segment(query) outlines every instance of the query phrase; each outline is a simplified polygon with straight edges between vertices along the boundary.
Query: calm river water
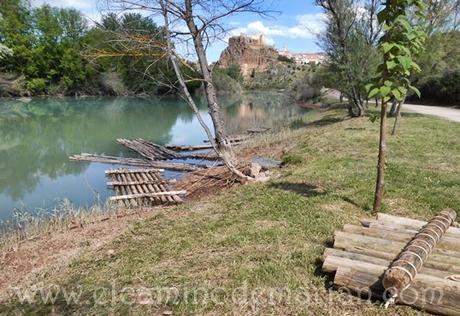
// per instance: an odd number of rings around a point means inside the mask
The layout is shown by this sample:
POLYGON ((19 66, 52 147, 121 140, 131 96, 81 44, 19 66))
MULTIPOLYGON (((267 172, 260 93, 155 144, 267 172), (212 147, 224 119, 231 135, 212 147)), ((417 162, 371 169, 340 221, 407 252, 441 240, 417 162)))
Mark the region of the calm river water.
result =
MULTIPOLYGON (((71 154, 92 153, 136 157, 136 155, 116 143, 116 138, 145 138, 161 144, 201 144, 205 136, 193 114, 182 101, 174 98, 150 99, 126 98, 90 98, 80 99, 66 98, 64 99, 37 99, 27 103, 14 100, 0 100, 0 221, 5 221, 11 218, 15 210, 27 211, 32 213, 42 210, 50 210, 65 199, 77 206, 88 207, 97 202, 104 203, 110 193, 106 187, 104 171, 112 166, 96 163, 71 162, 68 158, 71 154)), ((272 126, 297 115, 303 111, 288 100, 283 94, 268 92, 246 94, 238 100, 222 99, 224 117, 229 133, 235 133, 251 127, 272 126)), ((205 107, 201 108, 209 124, 211 122, 205 107)))

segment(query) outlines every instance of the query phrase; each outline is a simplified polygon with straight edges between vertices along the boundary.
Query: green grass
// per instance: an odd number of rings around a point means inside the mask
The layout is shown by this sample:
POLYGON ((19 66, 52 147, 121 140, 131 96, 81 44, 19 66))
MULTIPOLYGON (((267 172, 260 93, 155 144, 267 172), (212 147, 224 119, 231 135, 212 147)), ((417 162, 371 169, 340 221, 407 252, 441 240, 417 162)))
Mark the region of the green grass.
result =
MULTIPOLYGON (((297 122, 294 126, 264 141, 264 146, 273 141, 291 149, 284 155, 286 166, 270 183, 242 186, 226 191, 202 201, 197 201, 164 211, 143 222, 139 222, 127 233, 103 248, 85 254, 66 267, 49 271, 37 280, 39 286, 46 288, 54 284, 67 291, 82 291, 79 304, 67 304, 61 294, 55 304, 11 302, 0 307, 1 313, 32 314, 46 313, 65 314, 78 314, 155 315, 165 310, 173 310, 174 314, 339 315, 357 313, 363 315, 416 315, 420 313, 408 307, 396 307, 385 311, 376 304, 369 304, 329 289, 331 278, 321 273, 321 255, 325 247, 332 242, 333 232, 346 223, 352 223, 365 216, 371 216, 376 165, 378 125, 366 118, 348 119, 342 110, 329 110, 315 116, 315 122, 297 122), (175 298, 159 298, 159 292, 171 287, 178 289, 175 298), (94 295, 101 297, 98 305, 94 295), (193 297, 192 290, 199 292, 193 297)), ((426 219, 444 207, 460 208, 460 124, 412 114, 404 114, 399 136, 389 137, 384 212, 426 219)))

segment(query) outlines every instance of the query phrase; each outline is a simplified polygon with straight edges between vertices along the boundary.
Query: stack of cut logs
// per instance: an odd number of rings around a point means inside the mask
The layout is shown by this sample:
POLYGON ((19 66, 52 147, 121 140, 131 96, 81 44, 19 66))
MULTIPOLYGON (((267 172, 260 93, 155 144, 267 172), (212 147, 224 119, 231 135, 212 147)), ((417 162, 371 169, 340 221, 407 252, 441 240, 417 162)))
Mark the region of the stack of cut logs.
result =
POLYGON ((452 210, 444 210, 435 217, 428 223, 426 222, 379 213, 376 219, 370 219, 362 220, 361 225, 345 225, 343 230, 335 233, 334 248, 326 249, 324 255, 323 271, 330 273, 335 272, 334 285, 340 288, 345 288, 363 298, 371 296, 376 299, 393 300, 397 303, 408 305, 437 314, 452 315, 460 315, 460 229, 451 227, 457 214, 452 210))

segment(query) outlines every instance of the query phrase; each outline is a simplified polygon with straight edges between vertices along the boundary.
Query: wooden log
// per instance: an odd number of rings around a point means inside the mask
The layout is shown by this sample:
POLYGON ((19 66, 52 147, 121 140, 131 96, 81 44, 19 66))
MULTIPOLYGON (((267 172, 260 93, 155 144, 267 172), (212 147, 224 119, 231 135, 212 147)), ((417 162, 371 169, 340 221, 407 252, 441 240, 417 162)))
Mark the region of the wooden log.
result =
POLYGON ((141 138, 132 140, 124 139, 117 139, 117 142, 146 158, 150 160, 160 160, 177 159, 179 158, 179 154, 175 152, 160 145, 148 141, 141 138))
MULTIPOLYGON (((176 195, 168 197, 172 202, 173 203, 182 203, 183 201, 183 200, 179 195, 176 195)), ((157 180, 159 179, 159 175, 151 173, 147 173, 149 174, 144 174, 144 175, 146 179, 157 180)), ((160 185, 160 189, 163 191, 167 191, 169 190, 169 186, 165 185, 160 185)))
POLYGON ((83 154, 70 156, 69 159, 75 161, 82 161, 95 162, 111 164, 127 165, 145 167, 150 167, 152 166, 151 162, 143 159, 131 158, 116 157, 112 156, 98 155, 83 153, 83 154))
POLYGON ((221 158, 213 152, 210 152, 206 153, 199 153, 181 154, 180 157, 182 159, 188 159, 207 160, 221 160, 221 158))
MULTIPOLYGON (((386 227, 378 228, 371 227, 369 228, 355 225, 345 224, 342 231, 367 236, 393 240, 406 243, 412 240, 417 233, 416 231, 409 232, 405 230, 401 231, 393 230, 388 230, 384 228, 386 227)), ((452 250, 460 253, 460 239, 453 238, 449 237, 444 237, 438 245, 440 249, 452 250)))
POLYGON ((152 172, 155 173, 164 172, 164 169, 111 169, 104 172, 107 174, 112 174, 131 173, 148 173, 152 172))
MULTIPOLYGON (((378 230, 382 230, 398 232, 411 233, 415 235, 419 230, 419 228, 408 226, 394 224, 381 222, 373 219, 360 220, 362 227, 370 228, 378 230)), ((460 238, 453 230, 456 228, 452 227, 448 229, 444 237, 451 239, 456 241, 454 242, 460 242, 460 238)))
POLYGON ((111 187, 120 186, 140 185, 155 184, 166 184, 175 183, 177 182, 173 180, 155 181, 149 181, 143 180, 141 181, 131 181, 127 182, 119 181, 111 181, 107 182, 107 186, 111 187))
MULTIPOLYGON (((329 256, 348 259, 350 260, 364 262, 386 267, 390 266, 393 260, 388 259, 384 259, 366 255, 344 251, 339 249, 332 248, 328 248, 324 250, 323 259, 323 271, 327 273, 331 273, 336 271, 339 266, 337 264, 341 262, 336 260, 334 261, 326 260, 329 256)), ((433 269, 432 269, 425 266, 421 269, 420 273, 438 277, 441 278, 447 278, 453 275, 451 272, 433 269)))
MULTIPOLYGON (((424 274, 418 274, 413 283, 407 290, 401 292, 398 303, 412 306, 432 313, 458 316, 460 313, 460 283, 453 281, 424 274)), ((386 267, 369 263, 361 262, 348 259, 330 256, 325 260, 329 260, 328 265, 334 265, 338 267, 334 279, 334 284, 338 287, 342 287, 350 290, 364 299, 370 294, 376 298, 381 298, 385 295, 381 280, 386 267)))
MULTIPOLYGON (((153 187, 153 192, 165 192, 170 191, 169 188, 167 190, 166 186, 155 183, 148 187, 148 188, 151 192, 153 187)), ((173 202, 172 196, 161 196, 156 199, 161 203, 169 203, 173 202)), ((160 180, 158 176, 153 174, 140 174, 140 176, 149 178, 150 176, 151 181, 156 181, 160 180)))
POLYGON ((69 158, 72 160, 87 161, 111 164, 132 165, 139 166, 178 171, 196 171, 206 169, 208 168, 208 166, 202 165, 181 163, 147 160, 131 158, 124 158, 109 156, 105 156, 89 154, 83 154, 81 155, 76 155, 69 158))
MULTIPOLYGON (((427 222, 408 218, 400 217, 382 213, 378 213, 377 218, 378 222, 401 226, 412 228, 419 229, 427 224, 427 222)), ((448 229, 448 235, 454 235, 459 238, 460 238, 460 228, 452 227, 448 229)))
POLYGON ((264 133, 270 130, 270 128, 266 127, 261 127, 257 128, 251 128, 246 130, 247 133, 252 134, 257 134, 264 133))
MULTIPOLYGON (((234 135, 227 138, 226 141, 234 145, 238 145, 237 144, 247 140, 252 137, 249 135, 234 135)), ((210 140, 207 139, 203 140, 205 143, 209 143, 209 141, 210 140)))
MULTIPOLYGON (((117 187, 115 191, 116 191, 116 195, 125 195, 127 194, 125 188, 126 187, 117 187)), ((119 181, 122 181, 122 179, 119 174, 113 173, 115 174, 111 174, 108 176, 112 178, 111 179, 119 181)), ((127 207, 129 207, 129 201, 127 200, 123 201, 122 200, 122 204, 127 207)))
POLYGON ((424 264, 428 259, 433 250, 436 248, 443 238, 446 232, 455 220, 457 214, 452 210, 443 210, 436 216, 430 220, 428 224, 422 227, 412 240, 405 246, 403 250, 385 273, 382 282, 384 287, 390 296, 391 300, 397 298, 403 290, 409 287, 424 264))
POLYGON ((195 151, 207 149, 211 149, 213 148, 211 144, 190 145, 176 145, 168 144, 170 145, 165 145, 166 148, 169 149, 181 151, 195 151))
POLYGON ((115 201, 127 199, 136 199, 148 197, 160 197, 178 195, 183 195, 187 194, 187 191, 182 190, 180 191, 161 192, 151 193, 137 193, 125 195, 118 196, 114 196, 109 198, 110 200, 115 201))
MULTIPOLYGON (((343 232, 336 232, 335 235, 334 247, 340 249, 360 254, 363 254, 385 259, 394 260, 401 251, 405 247, 406 243, 386 239, 378 238, 343 232)), ((427 267, 439 270, 449 271, 453 274, 457 274, 460 273, 460 253, 453 251, 441 249, 435 249, 426 264, 427 267)))

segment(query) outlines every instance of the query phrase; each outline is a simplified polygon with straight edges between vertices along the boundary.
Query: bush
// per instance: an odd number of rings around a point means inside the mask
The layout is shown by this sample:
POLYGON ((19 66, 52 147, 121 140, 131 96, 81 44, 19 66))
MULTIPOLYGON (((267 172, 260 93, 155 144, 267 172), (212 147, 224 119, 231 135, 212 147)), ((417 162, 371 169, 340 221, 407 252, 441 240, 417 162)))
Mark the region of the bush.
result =
POLYGON ((218 93, 221 94, 226 94, 241 95, 242 93, 242 88, 239 82, 234 79, 228 75, 225 71, 223 71, 220 69, 216 69, 213 73, 213 82, 215 86, 218 93))
POLYGON ((445 71, 441 76, 432 77, 427 79, 424 83, 420 85, 420 89, 423 99, 448 104, 452 104, 460 102, 460 70, 445 71))
POLYGON ((45 79, 39 78, 33 78, 35 79, 28 80, 26 83, 26 89, 35 94, 38 93, 43 93, 45 90, 47 85, 47 81, 45 79))
POLYGON ((241 68, 240 65, 236 64, 232 64, 234 65, 230 65, 226 70, 226 74, 237 82, 242 83, 244 80, 243 76, 241 72, 241 68))

